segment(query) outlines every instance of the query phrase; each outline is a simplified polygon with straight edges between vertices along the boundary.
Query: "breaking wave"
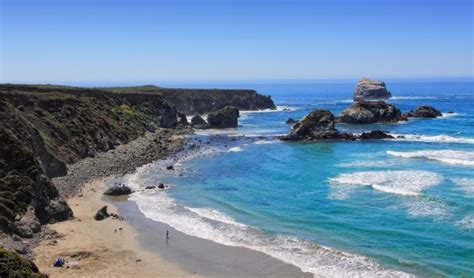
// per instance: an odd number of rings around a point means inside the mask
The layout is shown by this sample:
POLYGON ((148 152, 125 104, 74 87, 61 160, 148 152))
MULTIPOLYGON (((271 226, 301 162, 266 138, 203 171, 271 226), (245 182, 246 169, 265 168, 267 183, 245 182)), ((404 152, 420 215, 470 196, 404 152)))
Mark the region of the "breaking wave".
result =
POLYGON ((474 144, 474 138, 462 137, 455 137, 447 135, 439 135, 429 136, 425 135, 407 134, 390 134, 397 138, 395 139, 389 139, 387 140, 409 141, 427 142, 440 143, 457 143, 470 144, 474 144))
POLYGON ((421 151, 402 152, 396 151, 387 151, 387 155, 388 154, 395 157, 408 158, 423 158, 437 161, 449 164, 456 165, 470 166, 474 166, 474 152, 461 151, 453 150, 423 150, 421 151))

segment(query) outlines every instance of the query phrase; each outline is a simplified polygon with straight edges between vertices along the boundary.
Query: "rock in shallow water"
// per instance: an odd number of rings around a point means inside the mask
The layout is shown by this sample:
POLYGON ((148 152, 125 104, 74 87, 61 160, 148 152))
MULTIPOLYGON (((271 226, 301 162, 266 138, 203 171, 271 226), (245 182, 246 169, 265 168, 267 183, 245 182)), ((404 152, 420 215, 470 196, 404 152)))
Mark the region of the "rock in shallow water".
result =
POLYGON ((210 128, 233 128, 237 127, 238 124, 239 112, 238 108, 230 106, 227 106, 223 108, 213 112, 209 113, 207 117, 207 121, 209 125, 210 128))
POLYGON ((111 196, 115 196, 128 195, 132 193, 131 189, 129 187, 125 186, 113 186, 105 191, 103 194, 106 195, 111 196))
POLYGON ((393 136, 383 131, 377 130, 373 130, 375 131, 366 132, 362 133, 359 137, 359 139, 390 139, 394 138, 393 136))
POLYGON ((354 98, 353 96, 354 101, 361 101, 376 100, 387 99, 391 97, 391 93, 387 90, 384 82, 376 80, 366 79, 368 78, 362 78, 357 84, 354 93, 354 98))
POLYGON ((401 114, 400 110, 393 105, 382 101, 376 101, 372 102, 355 102, 345 109, 338 114, 336 121, 340 123, 357 124, 368 124, 377 123, 381 122, 386 123, 402 121, 406 120, 406 117, 401 114))
POLYGON ((294 141, 301 140, 351 140, 356 138, 351 134, 345 133, 341 133, 336 130, 334 123, 334 117, 332 113, 326 110, 318 110, 313 111, 304 117, 304 118, 294 125, 292 130, 290 134, 285 136, 281 137, 282 140, 294 141))
POLYGON ((199 115, 195 115, 191 120, 191 124, 194 128, 203 129, 207 128, 207 122, 199 115))
POLYGON ((107 206, 103 206, 102 208, 98 210, 94 217, 95 220, 100 221, 105 219, 109 217, 110 215, 107 211, 107 206))

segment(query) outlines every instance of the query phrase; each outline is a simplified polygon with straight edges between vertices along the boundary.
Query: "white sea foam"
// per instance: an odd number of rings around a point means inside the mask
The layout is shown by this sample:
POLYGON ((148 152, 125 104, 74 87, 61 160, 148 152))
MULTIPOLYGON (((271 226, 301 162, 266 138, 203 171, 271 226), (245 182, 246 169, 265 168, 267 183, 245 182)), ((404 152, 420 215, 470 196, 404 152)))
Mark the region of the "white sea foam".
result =
POLYGON ((255 141, 254 144, 260 145, 261 144, 272 144, 281 142, 278 140, 257 140, 259 141, 255 141))
POLYGON ((452 113, 442 113, 442 117, 440 117, 441 119, 444 118, 449 118, 458 116, 463 115, 465 114, 456 113, 454 112, 452 113))
POLYGON ((474 179, 470 178, 454 178, 456 179, 451 179, 456 185, 460 186, 461 189, 471 197, 474 197, 474 179))
POLYGON ((343 186, 343 192, 347 191, 344 186, 352 187, 363 186, 369 186, 376 190, 388 193, 407 196, 416 196, 421 194, 424 189, 439 184, 443 180, 441 176, 433 172, 412 170, 402 170, 398 171, 367 171, 341 174, 335 178, 329 178, 330 185, 343 186))
POLYGON ((430 197, 423 196, 419 196, 414 199, 407 200, 401 204, 407 211, 411 216, 418 217, 433 217, 437 219, 444 219, 451 216, 448 205, 439 199, 435 199, 430 197))
POLYGON ((227 151, 232 152, 240 152, 243 150, 239 147, 234 147, 232 148, 231 148, 227 151))
POLYGON ((474 230, 474 214, 472 214, 465 216, 463 219, 455 223, 459 226, 464 229, 470 230, 474 230))
POLYGON ((399 163, 395 161, 379 160, 369 160, 367 161, 356 161, 338 164, 337 166, 346 168, 361 167, 384 167, 398 165, 399 163))
POLYGON ((265 253, 280 260, 297 266, 304 271, 313 273, 317 276, 330 277, 411 277, 411 275, 401 272, 388 269, 363 256, 342 252, 318 245, 298 238, 287 236, 271 236, 253 227, 236 222, 233 218, 218 211, 207 208, 191 208, 180 205, 165 192, 142 192, 131 194, 131 199, 136 202, 141 212, 148 218, 165 223, 186 234, 214 241, 223 245, 244 247, 265 253))
POLYGON ((437 99, 437 97, 431 96, 394 96, 389 99, 391 100, 415 100, 432 99, 437 99))
POLYGON ((406 134, 392 134, 394 133, 390 134, 395 137, 403 136, 404 138, 387 139, 387 140, 408 141, 430 142, 437 143, 457 143, 470 144, 474 144, 474 138, 464 137, 455 137, 447 135, 438 135, 430 136, 426 135, 406 134))
POLYGON ((299 109, 298 107, 288 106, 277 106, 276 109, 271 109, 253 110, 242 110, 238 112, 243 115, 247 114, 260 113, 265 113, 284 112, 290 112, 295 111, 299 109))
POLYGON ((470 166, 474 166, 474 152, 454 150, 422 150, 420 151, 403 152, 395 151, 387 151, 387 155, 388 154, 395 157, 408 158, 423 158, 437 161, 449 164, 456 165, 470 166))

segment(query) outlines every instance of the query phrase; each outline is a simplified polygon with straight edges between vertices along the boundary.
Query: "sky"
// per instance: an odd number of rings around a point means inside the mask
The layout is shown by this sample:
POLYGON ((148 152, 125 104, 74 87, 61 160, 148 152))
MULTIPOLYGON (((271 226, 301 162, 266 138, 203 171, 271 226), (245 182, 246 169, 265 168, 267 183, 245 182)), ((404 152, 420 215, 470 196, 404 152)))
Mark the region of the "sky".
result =
POLYGON ((334 79, 368 77, 379 78, 474 77, 473 38, 473 0, 359 0, 283 1, 255 0, 251 1, 211 0, 180 1, 124 0, 1 0, 0 83, 42 83, 160 81, 261 80, 334 79))

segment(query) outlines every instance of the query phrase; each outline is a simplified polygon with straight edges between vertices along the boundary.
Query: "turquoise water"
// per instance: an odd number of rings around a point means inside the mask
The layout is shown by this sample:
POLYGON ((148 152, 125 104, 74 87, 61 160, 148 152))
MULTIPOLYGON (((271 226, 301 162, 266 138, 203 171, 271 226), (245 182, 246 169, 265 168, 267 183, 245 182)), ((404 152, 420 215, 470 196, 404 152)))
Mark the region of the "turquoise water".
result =
POLYGON ((171 174, 163 175, 159 164, 140 171, 128 179, 130 183, 138 188, 161 180, 176 185, 167 192, 138 193, 132 196, 145 216, 164 222, 183 232, 231 246, 243 246, 263 252, 313 273, 331 277, 378 276, 401 276, 405 273, 420 276, 474 276, 474 91, 472 82, 395 82, 387 85, 395 97, 390 101, 403 111, 407 111, 419 105, 432 105, 445 113, 455 112, 438 119, 412 120, 406 123, 379 125, 338 125, 338 129, 356 132, 374 129, 388 130, 393 134, 405 135, 405 139, 374 141, 295 143, 277 141, 273 136, 287 133, 290 127, 284 123, 289 116, 298 119, 314 109, 321 108, 337 113, 349 105, 354 83, 322 84, 257 84, 252 87, 272 96, 280 110, 271 112, 242 113, 237 130, 199 132, 196 137, 205 141, 216 136, 246 135, 248 139, 240 139, 215 147, 211 154, 181 161, 175 166, 183 171, 182 176, 171 174))

